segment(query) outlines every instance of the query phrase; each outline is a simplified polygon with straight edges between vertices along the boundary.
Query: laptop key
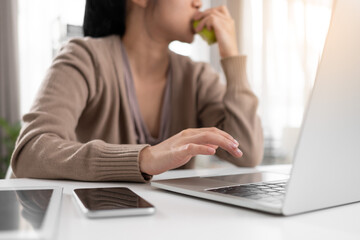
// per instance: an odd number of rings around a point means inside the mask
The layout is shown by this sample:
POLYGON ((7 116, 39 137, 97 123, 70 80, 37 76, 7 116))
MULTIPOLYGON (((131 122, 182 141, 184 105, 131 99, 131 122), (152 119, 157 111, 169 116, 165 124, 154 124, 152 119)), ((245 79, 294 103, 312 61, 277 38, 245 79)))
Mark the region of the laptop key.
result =
POLYGON ((282 182, 275 183, 260 183, 243 185, 227 187, 220 188, 216 189, 211 189, 207 191, 209 191, 245 198, 262 201, 274 203, 276 204, 281 203, 284 198, 285 190, 286 183, 282 182))

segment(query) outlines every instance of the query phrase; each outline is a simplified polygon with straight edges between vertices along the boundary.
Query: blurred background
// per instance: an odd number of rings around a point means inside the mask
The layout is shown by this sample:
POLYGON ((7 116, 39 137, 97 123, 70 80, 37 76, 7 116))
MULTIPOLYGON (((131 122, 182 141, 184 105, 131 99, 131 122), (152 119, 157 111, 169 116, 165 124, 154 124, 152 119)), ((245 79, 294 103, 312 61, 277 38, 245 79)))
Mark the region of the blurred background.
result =
MULTIPOLYGON (((333 0, 203 0, 203 9, 226 4, 235 21, 240 53, 248 56, 247 71, 250 83, 260 102, 258 113, 262 120, 265 137, 265 154, 262 164, 271 164, 290 163, 306 106, 314 81, 317 67, 322 51, 331 16, 333 0)), ((46 71, 60 48, 70 38, 82 36, 82 24, 84 13, 85 0, 0 0, 0 144, 1 168, 7 168, 6 162, 11 152, 14 139, 18 133, 22 115, 29 111, 46 71)), ((209 62, 217 71, 225 82, 220 65, 217 45, 209 46, 197 36, 192 44, 176 42, 171 43, 169 48, 177 53, 188 56, 195 60, 209 62)), ((225 166, 228 164, 213 157, 198 156, 197 167, 212 167, 225 166)))

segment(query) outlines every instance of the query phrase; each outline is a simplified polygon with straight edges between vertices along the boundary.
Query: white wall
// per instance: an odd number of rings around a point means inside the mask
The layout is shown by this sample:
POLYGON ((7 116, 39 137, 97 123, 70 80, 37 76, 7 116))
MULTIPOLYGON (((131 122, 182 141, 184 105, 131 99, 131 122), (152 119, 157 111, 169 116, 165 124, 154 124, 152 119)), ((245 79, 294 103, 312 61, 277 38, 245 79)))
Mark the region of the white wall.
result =
POLYGON ((60 22, 72 24, 82 24, 83 16, 83 12, 85 0, 19 0, 19 20, 18 24, 19 34, 20 79, 20 109, 21 115, 29 111, 34 100, 39 87, 52 60, 54 48, 58 48, 61 28, 60 22))

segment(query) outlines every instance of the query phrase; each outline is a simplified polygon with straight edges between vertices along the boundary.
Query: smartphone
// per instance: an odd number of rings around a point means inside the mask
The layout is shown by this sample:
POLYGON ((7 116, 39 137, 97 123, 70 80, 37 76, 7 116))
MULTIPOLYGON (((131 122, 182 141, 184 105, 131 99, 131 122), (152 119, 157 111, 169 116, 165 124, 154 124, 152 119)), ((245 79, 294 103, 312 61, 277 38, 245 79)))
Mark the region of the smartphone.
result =
POLYGON ((73 192, 74 198, 81 211, 85 214, 86 217, 92 218, 115 217, 128 216, 143 215, 147 215, 155 213, 155 207, 151 204, 136 194, 128 188, 120 187, 115 188, 96 188, 78 189, 74 189, 73 192))

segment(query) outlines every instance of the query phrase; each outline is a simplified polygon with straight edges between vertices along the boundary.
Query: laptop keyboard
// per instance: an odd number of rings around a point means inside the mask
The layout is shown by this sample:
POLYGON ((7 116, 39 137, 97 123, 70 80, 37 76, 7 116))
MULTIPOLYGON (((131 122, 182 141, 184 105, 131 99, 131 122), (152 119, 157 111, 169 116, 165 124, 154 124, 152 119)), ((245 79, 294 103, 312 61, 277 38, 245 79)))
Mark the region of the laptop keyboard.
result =
POLYGON ((254 200, 264 201, 276 204, 281 204, 284 198, 285 193, 285 189, 287 181, 282 181, 280 182, 266 182, 250 184, 235 186, 225 187, 214 189, 210 189, 206 191, 208 191, 225 194, 246 198, 254 200))

